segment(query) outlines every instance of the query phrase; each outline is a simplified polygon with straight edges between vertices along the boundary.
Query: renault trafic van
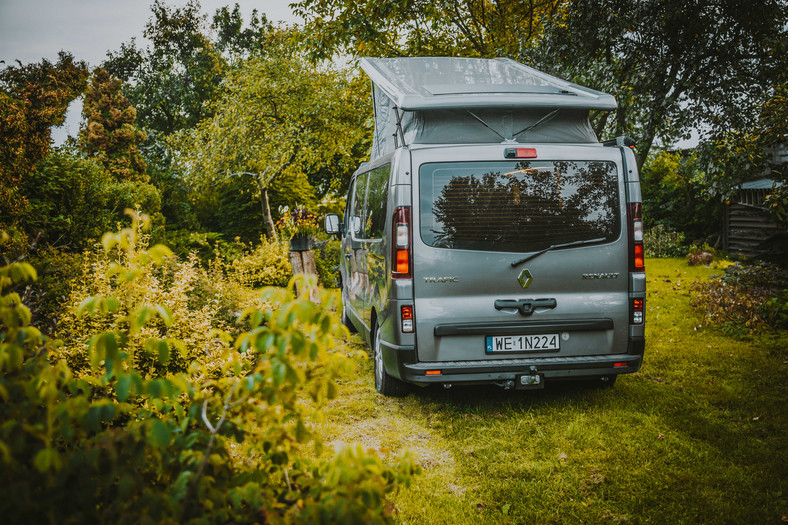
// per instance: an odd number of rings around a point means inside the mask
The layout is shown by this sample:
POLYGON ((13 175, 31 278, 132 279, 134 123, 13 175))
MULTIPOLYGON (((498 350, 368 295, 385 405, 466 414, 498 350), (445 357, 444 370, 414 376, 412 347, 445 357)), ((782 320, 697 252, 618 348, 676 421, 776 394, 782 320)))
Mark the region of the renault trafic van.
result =
POLYGON ((373 350, 376 390, 385 395, 404 395, 407 385, 494 383, 506 389, 539 388, 553 380, 585 379, 612 386, 618 374, 638 371, 644 354, 645 281, 640 189, 635 158, 627 138, 600 144, 588 121, 589 110, 615 110, 614 97, 572 84, 507 59, 416 58, 364 59, 360 64, 372 81, 376 125, 371 157, 353 176, 343 219, 336 215, 326 216, 326 231, 341 236, 340 276, 344 324, 362 334, 373 350))

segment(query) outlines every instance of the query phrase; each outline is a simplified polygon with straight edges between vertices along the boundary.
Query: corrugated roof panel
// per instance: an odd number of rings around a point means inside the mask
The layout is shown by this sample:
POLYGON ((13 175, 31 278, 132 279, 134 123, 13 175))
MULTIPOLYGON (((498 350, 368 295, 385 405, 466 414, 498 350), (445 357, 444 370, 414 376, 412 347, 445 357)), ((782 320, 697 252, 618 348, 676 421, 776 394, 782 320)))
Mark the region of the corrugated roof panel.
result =
MULTIPOLYGON (((748 190, 771 189, 775 181, 771 179, 766 178, 756 180, 743 183, 741 186, 741 189, 748 190)), ((779 181, 776 185, 780 186, 782 185, 779 181)))

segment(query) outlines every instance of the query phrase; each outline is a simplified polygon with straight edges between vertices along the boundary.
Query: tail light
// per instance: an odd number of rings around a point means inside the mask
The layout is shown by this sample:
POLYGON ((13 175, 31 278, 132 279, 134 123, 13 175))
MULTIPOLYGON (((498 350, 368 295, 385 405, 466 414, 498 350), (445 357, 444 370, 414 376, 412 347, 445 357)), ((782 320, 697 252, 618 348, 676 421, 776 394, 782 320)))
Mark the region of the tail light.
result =
POLYGON ((411 333, 414 331, 413 322, 413 307, 409 305, 401 307, 401 327, 403 333, 411 333))
POLYGON ((392 237, 394 240, 392 247, 392 278, 397 279, 408 279, 412 278, 412 248, 411 207, 398 207, 395 211, 392 223, 393 233, 392 237))
POLYGON ((642 203, 629 203, 628 207, 629 233, 631 251, 630 260, 630 272, 641 272, 645 271, 643 237, 642 208, 642 203))
POLYGON ((643 324, 644 320, 644 298, 632 298, 631 320, 631 324, 643 324))

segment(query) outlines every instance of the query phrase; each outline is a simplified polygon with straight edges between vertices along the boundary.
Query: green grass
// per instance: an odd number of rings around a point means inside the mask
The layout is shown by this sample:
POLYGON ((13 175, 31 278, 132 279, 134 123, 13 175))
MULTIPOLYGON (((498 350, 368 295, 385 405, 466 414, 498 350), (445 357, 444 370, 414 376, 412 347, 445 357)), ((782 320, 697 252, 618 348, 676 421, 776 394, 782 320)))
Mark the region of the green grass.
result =
MULTIPOLYGON (((706 327, 689 304, 691 283, 715 272, 707 268, 689 267, 680 259, 648 259, 647 342, 644 366, 638 373, 620 377, 614 389, 602 390, 550 385, 543 391, 505 392, 493 386, 421 390, 403 399, 386 399, 374 393, 371 360, 359 360, 356 374, 341 385, 340 396, 327 407, 324 420, 315 429, 329 448, 356 441, 388 458, 408 448, 417 455, 424 472, 393 496, 398 521, 412 524, 513 523, 778 523, 788 512, 786 477, 788 473, 788 421, 786 377, 788 370, 788 334, 759 335, 748 341, 734 340, 713 327, 706 327)), ((361 347, 361 340, 355 335, 350 344, 361 347)))

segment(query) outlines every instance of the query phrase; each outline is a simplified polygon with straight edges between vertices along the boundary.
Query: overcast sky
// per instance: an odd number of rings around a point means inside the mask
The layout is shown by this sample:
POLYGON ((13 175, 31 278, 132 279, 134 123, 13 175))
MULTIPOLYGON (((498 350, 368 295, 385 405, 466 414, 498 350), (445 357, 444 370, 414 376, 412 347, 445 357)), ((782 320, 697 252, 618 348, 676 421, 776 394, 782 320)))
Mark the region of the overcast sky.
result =
MULTIPOLYGON (((78 59, 87 61, 92 68, 103 61, 108 50, 117 50, 121 44, 136 36, 140 42, 145 24, 151 15, 150 8, 151 0, 0 0, 0 59, 9 64, 18 59, 24 63, 37 62, 43 57, 54 60, 60 50, 69 51, 78 59)), ((272 21, 285 21, 291 23, 297 20, 288 7, 292 0, 200 0, 203 12, 212 15, 216 9, 225 5, 239 4, 246 20, 253 9, 263 13, 272 21)), ((168 5, 183 6, 186 0, 165 0, 168 5)))
MULTIPOLYGON (((150 6, 154 0, 0 0, 0 60, 5 61, 5 65, 14 65, 17 59, 24 63, 37 62, 44 58, 55 61, 60 50, 69 51, 78 60, 85 60, 91 68, 99 65, 105 58, 108 50, 118 50, 121 44, 136 36, 138 45, 144 45, 142 34, 145 24, 151 15, 150 6)), ((246 21, 254 8, 265 14, 270 21, 298 22, 288 6, 295 0, 200 0, 203 12, 212 15, 217 8, 238 3, 246 21)), ((68 134, 75 135, 78 131, 80 107, 71 107, 66 126, 53 134, 56 143, 61 143, 68 134)), ((183 6, 187 0, 164 0, 170 6, 183 6)))

